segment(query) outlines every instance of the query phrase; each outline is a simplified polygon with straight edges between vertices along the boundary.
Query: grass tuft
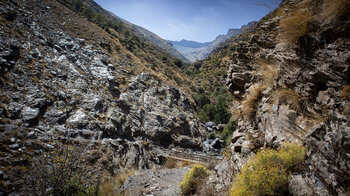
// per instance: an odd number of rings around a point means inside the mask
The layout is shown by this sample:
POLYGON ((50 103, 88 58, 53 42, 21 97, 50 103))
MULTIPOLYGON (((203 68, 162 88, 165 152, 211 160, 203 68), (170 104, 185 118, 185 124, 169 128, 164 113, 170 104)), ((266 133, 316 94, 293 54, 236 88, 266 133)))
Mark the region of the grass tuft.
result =
POLYGON ((323 4, 323 8, 321 14, 321 20, 326 21, 324 22, 328 23, 334 20, 336 17, 341 15, 349 9, 350 1, 348 0, 324 0, 323 4))
POLYGON ((282 19, 280 23, 281 33, 281 38, 288 44, 296 43, 300 37, 305 36, 308 30, 307 28, 309 23, 312 19, 313 18, 309 10, 301 7, 300 8, 296 8, 296 9, 291 15, 286 17, 282 19))
POLYGON ((132 176, 137 174, 137 171, 134 169, 130 169, 126 170, 127 171, 121 173, 116 176, 115 181, 118 186, 121 186, 125 181, 128 177, 132 176))
POLYGON ((341 98, 344 100, 346 100, 350 98, 350 85, 347 85, 343 87, 341 94, 341 98))
POLYGON ((261 92, 265 90, 267 88, 264 86, 261 85, 254 87, 247 96, 245 100, 242 103, 242 115, 246 117, 248 120, 252 118, 255 114, 257 109, 258 103, 259 100, 261 96, 261 92))

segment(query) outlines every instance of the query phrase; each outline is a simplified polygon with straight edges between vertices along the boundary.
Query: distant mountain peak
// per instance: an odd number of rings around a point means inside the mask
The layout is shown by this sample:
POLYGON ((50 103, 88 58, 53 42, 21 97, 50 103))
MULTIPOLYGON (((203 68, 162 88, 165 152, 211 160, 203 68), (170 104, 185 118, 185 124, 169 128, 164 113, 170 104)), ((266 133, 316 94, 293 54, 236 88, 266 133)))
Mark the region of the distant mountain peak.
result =
POLYGON ((188 59, 193 62, 197 60, 201 60, 207 57, 211 52, 214 49, 227 40, 239 34, 244 30, 252 26, 257 23, 254 20, 253 22, 249 22, 247 25, 243 25, 241 29, 233 28, 228 29, 227 34, 223 35, 217 35, 216 39, 211 42, 207 42, 203 43, 198 42, 184 39, 182 39, 179 41, 167 41, 170 43, 184 56, 188 59))

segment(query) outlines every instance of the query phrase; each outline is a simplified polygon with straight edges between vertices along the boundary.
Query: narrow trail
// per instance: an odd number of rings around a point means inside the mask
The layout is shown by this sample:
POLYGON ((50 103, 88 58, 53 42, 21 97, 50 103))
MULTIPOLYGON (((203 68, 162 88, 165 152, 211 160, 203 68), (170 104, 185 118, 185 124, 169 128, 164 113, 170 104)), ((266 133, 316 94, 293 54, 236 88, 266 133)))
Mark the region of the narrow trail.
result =
POLYGON ((169 158, 170 158, 181 161, 186 161, 191 163, 200 164, 207 166, 211 165, 216 164, 221 160, 221 157, 210 156, 198 154, 193 153, 189 153, 177 151, 172 151, 168 157, 169 158))
MULTIPOLYGON (((179 187, 180 182, 183 180, 185 174, 190 171, 190 166, 187 166, 179 168, 166 169, 152 170, 147 170, 134 176, 130 176, 124 183, 123 188, 126 194, 131 193, 134 195, 162 196, 172 196, 181 195, 179 187)), ((212 165, 216 165, 221 159, 218 157, 210 156, 194 153, 190 153, 179 151, 172 151, 166 155, 166 159, 172 159, 181 162, 187 162, 195 164, 201 164, 207 166, 212 165)))

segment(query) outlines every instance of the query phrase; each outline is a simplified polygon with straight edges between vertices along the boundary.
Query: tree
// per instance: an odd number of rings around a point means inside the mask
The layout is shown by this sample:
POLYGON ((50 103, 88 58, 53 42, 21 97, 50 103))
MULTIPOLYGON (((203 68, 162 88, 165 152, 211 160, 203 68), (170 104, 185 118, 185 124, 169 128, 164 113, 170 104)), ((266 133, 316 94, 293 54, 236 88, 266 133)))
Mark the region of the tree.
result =
POLYGON ((174 61, 174 63, 177 67, 182 68, 183 64, 181 60, 177 59, 174 61))
POLYGON ((205 105, 208 104, 210 104, 210 99, 204 94, 199 94, 198 96, 197 94, 194 98, 197 105, 201 108, 205 105))
POLYGON ((80 0, 75 0, 74 6, 75 8, 75 10, 79 11, 83 5, 82 1, 80 0))
POLYGON ((89 20, 90 20, 91 22, 94 17, 94 12, 89 8, 85 6, 82 7, 82 12, 85 17, 89 20))

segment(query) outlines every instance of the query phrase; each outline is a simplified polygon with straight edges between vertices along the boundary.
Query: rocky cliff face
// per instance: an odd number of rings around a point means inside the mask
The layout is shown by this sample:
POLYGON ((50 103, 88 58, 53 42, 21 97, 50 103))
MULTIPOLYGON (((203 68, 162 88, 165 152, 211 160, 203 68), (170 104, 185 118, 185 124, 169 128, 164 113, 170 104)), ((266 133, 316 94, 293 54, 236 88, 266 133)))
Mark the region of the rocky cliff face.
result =
POLYGON ((349 1, 297 1, 284 1, 280 7, 261 20, 252 31, 244 35, 231 45, 232 52, 228 52, 226 58, 230 58, 231 64, 227 74, 227 87, 236 99, 235 103, 238 128, 233 134, 229 160, 216 167, 217 172, 210 181, 218 191, 222 190, 231 185, 232 175, 237 174, 250 157, 254 156, 255 152, 262 147, 277 148, 285 141, 291 141, 303 144, 307 149, 307 156, 303 167, 300 171, 291 174, 289 184, 289 193, 295 195, 345 195, 349 188, 350 164, 350 127, 349 110, 350 106, 349 81, 350 48, 349 25, 349 1))
POLYGON ((74 142, 86 145, 84 155, 89 165, 96 168, 96 175, 112 175, 126 167, 149 168, 160 163, 162 157, 168 147, 175 147, 201 150, 204 137, 201 126, 195 115, 194 107, 189 95, 160 73, 153 71, 122 46, 119 41, 94 24, 55 1, 6 1, 0 3, 1 26, 0 41, 0 90, 1 98, 0 113, 1 117, 0 132, 1 147, 0 151, 0 165, 1 194, 23 193, 30 185, 26 178, 27 172, 32 166, 32 160, 46 150, 54 147, 55 142, 74 142))

